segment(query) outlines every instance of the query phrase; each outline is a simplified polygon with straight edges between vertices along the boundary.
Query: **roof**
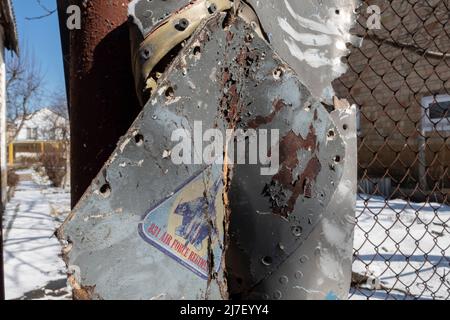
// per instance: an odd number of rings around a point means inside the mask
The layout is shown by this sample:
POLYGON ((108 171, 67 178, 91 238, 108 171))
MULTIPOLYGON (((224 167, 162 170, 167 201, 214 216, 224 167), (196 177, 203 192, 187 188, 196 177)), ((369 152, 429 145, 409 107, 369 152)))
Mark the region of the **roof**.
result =
MULTIPOLYGON (((61 121, 66 121, 67 123, 68 119, 65 116, 60 114, 60 113, 50 109, 51 108, 42 108, 26 116, 25 120, 24 118, 25 123, 36 123, 36 124, 47 120, 47 119, 52 121, 56 120, 61 121)), ((18 126, 16 125, 20 124, 23 120, 19 117, 13 121, 13 125, 18 126)))
POLYGON ((5 31, 5 47, 10 50, 14 51, 17 55, 19 51, 18 36, 16 21, 14 12, 11 0, 0 0, 0 22, 3 27, 5 31))

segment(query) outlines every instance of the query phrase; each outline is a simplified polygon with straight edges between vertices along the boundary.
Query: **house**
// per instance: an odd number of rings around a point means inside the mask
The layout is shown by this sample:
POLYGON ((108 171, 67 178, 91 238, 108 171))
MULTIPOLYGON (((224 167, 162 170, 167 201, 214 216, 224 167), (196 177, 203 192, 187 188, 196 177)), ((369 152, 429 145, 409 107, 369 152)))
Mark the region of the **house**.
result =
POLYGON ((44 108, 37 111, 23 119, 16 120, 14 124, 15 132, 13 136, 13 140, 9 145, 9 165, 11 166, 22 160, 32 161, 38 159, 46 152, 51 152, 60 149, 65 145, 69 138, 69 121, 63 116, 48 108, 44 108))
POLYGON ((5 51, 9 50, 16 54, 19 52, 17 28, 11 0, 0 0, 0 173, 0 210, 5 205, 6 199, 7 177, 7 142, 6 101, 6 80, 5 51))
POLYGON ((67 130, 68 126, 68 120, 63 116, 47 108, 43 108, 35 112, 22 121, 23 120, 17 120, 14 127, 19 128, 15 138, 15 142, 52 141, 57 141, 66 140, 68 132, 67 130))
POLYGON ((379 190, 362 190, 369 193, 380 193, 386 196, 414 198, 424 200, 426 195, 435 194, 445 198, 450 189, 449 171, 450 159, 450 26, 448 10, 444 1, 436 2, 435 8, 426 2, 420 2, 371 0, 370 5, 378 5, 381 9, 382 29, 367 31, 365 17, 360 19, 356 32, 359 36, 365 36, 362 47, 353 49, 347 60, 349 66, 348 72, 334 84, 338 96, 346 98, 360 107, 359 124, 359 181, 372 181, 379 190))

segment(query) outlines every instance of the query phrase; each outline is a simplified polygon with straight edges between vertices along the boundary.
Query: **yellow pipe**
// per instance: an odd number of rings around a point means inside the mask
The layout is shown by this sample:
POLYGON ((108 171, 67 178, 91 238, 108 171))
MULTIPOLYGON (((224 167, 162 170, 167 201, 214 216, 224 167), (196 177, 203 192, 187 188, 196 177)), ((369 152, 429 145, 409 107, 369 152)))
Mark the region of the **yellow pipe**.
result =
POLYGON ((14 145, 15 144, 11 143, 9 145, 9 165, 12 166, 14 165, 14 145))

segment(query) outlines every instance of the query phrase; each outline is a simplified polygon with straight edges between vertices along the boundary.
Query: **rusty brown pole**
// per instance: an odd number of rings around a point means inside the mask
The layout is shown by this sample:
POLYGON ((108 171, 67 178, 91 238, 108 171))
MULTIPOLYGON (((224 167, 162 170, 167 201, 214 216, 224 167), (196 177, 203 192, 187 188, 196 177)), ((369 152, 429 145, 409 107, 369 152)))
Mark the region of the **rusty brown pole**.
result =
POLYGON ((130 0, 119 0, 105 1, 59 0, 59 18, 64 20, 60 22, 63 27, 68 17, 65 6, 69 2, 73 5, 78 5, 81 10, 81 29, 69 31, 60 28, 64 40, 64 34, 69 36, 69 50, 64 56, 68 56, 68 84, 70 107, 71 135, 71 175, 72 205, 76 204, 113 151, 120 137, 124 135, 141 110, 136 97, 131 67, 129 32, 127 22, 127 6, 130 0))

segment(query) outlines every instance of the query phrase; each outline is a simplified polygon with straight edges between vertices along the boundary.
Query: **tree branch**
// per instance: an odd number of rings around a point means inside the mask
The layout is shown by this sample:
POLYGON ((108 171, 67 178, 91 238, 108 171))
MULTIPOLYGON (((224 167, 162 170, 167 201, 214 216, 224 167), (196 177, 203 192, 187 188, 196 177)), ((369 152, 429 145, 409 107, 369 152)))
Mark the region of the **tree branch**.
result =
POLYGON ((34 17, 27 17, 24 19, 29 20, 37 20, 45 18, 54 14, 57 10, 58 9, 52 9, 54 10, 49 9, 44 5, 42 4, 41 0, 37 0, 38 5, 43 9, 46 13, 42 15, 34 17))

